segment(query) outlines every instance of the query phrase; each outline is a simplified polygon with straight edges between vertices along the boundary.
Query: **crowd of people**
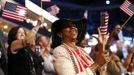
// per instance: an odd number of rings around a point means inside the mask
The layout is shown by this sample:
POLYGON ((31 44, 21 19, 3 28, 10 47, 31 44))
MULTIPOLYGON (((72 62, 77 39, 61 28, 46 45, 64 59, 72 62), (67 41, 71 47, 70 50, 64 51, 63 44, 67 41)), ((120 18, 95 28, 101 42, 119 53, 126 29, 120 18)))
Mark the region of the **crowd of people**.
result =
MULTIPOLYGON (((129 53, 128 54, 126 58, 125 57, 123 62, 121 58, 119 51, 117 53, 109 51, 109 48, 106 48, 109 37, 109 34, 105 35, 101 35, 101 32, 99 28, 95 31, 98 31, 98 35, 99 35, 97 39, 98 40, 98 44, 94 47, 92 49, 92 56, 84 51, 84 46, 81 45, 81 43, 84 39, 86 31, 86 19, 75 20, 63 19, 59 19, 61 20, 56 20, 53 24, 52 22, 51 30, 51 34, 52 34, 51 38, 47 36, 39 34, 38 35, 38 31, 41 26, 40 25, 44 22, 39 20, 38 24, 30 30, 25 30, 25 28, 18 26, 13 27, 9 32, 8 35, 8 48, 5 48, 3 44, 5 43, 1 40, 0 41, 1 42, 0 49, 0 75, 134 75, 134 47, 128 48, 129 53)), ((123 48, 119 48, 120 50, 123 48)))

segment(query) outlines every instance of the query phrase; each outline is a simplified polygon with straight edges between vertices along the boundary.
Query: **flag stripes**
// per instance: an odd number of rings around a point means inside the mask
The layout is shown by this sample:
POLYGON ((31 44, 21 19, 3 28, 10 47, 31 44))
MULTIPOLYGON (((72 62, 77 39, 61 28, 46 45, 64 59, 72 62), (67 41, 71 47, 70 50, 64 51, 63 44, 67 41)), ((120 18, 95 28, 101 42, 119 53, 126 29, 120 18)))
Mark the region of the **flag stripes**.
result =
POLYGON ((108 21, 109 17, 109 16, 108 12, 101 12, 101 21, 100 30, 102 35, 106 35, 108 30, 108 23, 109 19, 108 21))
POLYGON ((6 4, 3 11, 2 16, 2 17, 14 20, 20 21, 24 21, 24 20, 26 13, 27 8, 24 7, 18 4, 10 3, 11 2, 6 2, 6 4))
POLYGON ((124 11, 124 12, 130 16, 132 16, 134 13, 134 5, 133 5, 127 0, 120 6, 120 9, 124 11))

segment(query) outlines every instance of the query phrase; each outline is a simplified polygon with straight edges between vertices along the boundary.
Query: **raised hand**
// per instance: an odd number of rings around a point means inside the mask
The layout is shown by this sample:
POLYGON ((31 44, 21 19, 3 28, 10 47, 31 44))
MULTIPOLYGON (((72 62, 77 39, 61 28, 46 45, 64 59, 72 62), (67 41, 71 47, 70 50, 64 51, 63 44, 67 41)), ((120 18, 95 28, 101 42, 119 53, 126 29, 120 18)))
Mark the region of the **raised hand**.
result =
POLYGON ((109 53, 105 50, 105 46, 107 43, 108 37, 109 39, 109 34, 105 35, 101 35, 100 28, 98 28, 98 31, 99 35, 97 39, 98 41, 97 49, 99 49, 95 51, 97 51, 95 55, 96 55, 95 58, 96 56, 95 60, 95 64, 96 62, 100 68, 101 67, 109 62, 110 62, 110 60, 109 53))
POLYGON ((99 66, 100 67, 109 62, 110 62, 110 60, 109 53, 107 52, 98 52, 96 53, 95 64, 96 62, 99 66))
POLYGON ((134 47, 132 47, 130 52, 127 56, 127 57, 124 62, 124 67, 128 69, 130 64, 131 64, 131 63, 133 59, 134 51, 134 47))
POLYGON ((134 45, 131 49, 131 53, 134 53, 134 45))
POLYGON ((105 35, 102 35, 99 27, 98 30, 99 36, 98 37, 99 43, 103 45, 104 46, 105 46, 107 42, 109 37, 109 33, 105 35))
POLYGON ((44 23, 45 21, 44 22, 44 17, 42 16, 40 16, 38 20, 39 24, 40 25, 44 23))

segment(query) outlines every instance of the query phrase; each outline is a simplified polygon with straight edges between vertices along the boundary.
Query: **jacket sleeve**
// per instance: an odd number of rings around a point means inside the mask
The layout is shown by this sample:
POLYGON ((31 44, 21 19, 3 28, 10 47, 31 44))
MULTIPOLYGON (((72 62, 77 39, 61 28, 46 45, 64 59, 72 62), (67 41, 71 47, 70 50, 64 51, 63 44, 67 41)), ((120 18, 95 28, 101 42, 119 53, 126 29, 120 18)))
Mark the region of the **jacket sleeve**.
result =
POLYGON ((58 75, 76 75, 75 72, 72 61, 71 60, 70 56, 66 49, 63 47, 58 47, 54 49, 54 55, 53 53, 54 57, 54 66, 56 71, 58 75))

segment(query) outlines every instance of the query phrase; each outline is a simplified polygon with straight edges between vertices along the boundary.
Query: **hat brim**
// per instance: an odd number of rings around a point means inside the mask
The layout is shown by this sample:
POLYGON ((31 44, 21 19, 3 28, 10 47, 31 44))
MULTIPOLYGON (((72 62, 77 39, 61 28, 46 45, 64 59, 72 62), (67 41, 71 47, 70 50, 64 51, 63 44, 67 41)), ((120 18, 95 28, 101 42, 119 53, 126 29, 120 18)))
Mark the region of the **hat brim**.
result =
POLYGON ((66 23, 70 23, 70 22, 74 24, 75 24, 76 28, 77 26, 78 31, 77 42, 76 43, 77 45, 81 43, 81 41, 85 38, 87 23, 87 19, 83 18, 81 19, 73 20, 63 19, 55 21, 52 25, 51 28, 52 32, 51 30, 52 34, 52 43, 51 47, 54 48, 61 44, 61 39, 58 35, 57 37, 57 33, 61 31, 61 29, 65 28, 66 26, 67 25, 69 25, 66 23), (62 25, 66 25, 64 26, 62 26, 62 25))
POLYGON ((73 20, 73 22, 76 26, 78 30, 78 33, 77 40, 76 44, 80 44, 81 42, 85 37, 87 25, 87 19, 83 18, 78 20, 73 20))

